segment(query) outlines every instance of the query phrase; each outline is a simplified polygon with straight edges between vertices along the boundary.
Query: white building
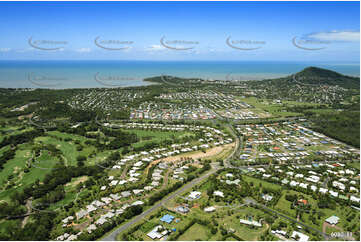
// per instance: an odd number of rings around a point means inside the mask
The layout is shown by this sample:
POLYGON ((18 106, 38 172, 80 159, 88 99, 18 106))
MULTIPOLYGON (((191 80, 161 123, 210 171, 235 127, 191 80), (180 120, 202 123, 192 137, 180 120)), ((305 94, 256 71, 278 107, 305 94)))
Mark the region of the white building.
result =
POLYGON ((292 238, 298 241, 307 241, 309 240, 309 236, 306 235, 296 231, 293 231, 292 236, 291 234, 291 238, 292 238))
POLYGON ((216 210, 216 208, 212 206, 210 207, 208 207, 204 208, 204 211, 207 212, 212 212, 216 210))
POLYGON ((220 191, 214 191, 213 195, 216 196, 224 197, 224 193, 220 191))
POLYGON ((188 197, 189 199, 193 200, 197 199, 201 196, 201 192, 196 191, 192 191, 188 197))

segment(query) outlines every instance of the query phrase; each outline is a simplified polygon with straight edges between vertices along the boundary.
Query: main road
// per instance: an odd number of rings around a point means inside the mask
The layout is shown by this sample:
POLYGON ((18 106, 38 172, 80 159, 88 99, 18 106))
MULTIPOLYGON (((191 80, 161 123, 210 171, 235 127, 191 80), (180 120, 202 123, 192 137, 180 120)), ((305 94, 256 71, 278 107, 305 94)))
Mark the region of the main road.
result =
MULTIPOLYGON (((215 173, 222 168, 217 165, 218 164, 212 164, 212 168, 210 171, 203 175, 199 177, 194 179, 171 194, 165 197, 160 201, 153 205, 152 207, 145 211, 141 214, 135 217, 123 225, 119 227, 103 237, 100 241, 115 241, 118 234, 119 234, 129 228, 133 225, 140 221, 148 215, 165 204, 167 202, 175 198, 181 194, 188 189, 200 183, 210 176, 211 175, 215 173)), ((235 147, 231 154, 224 160, 225 164, 229 164, 229 160, 234 156, 239 147, 239 140, 237 137, 235 147)))

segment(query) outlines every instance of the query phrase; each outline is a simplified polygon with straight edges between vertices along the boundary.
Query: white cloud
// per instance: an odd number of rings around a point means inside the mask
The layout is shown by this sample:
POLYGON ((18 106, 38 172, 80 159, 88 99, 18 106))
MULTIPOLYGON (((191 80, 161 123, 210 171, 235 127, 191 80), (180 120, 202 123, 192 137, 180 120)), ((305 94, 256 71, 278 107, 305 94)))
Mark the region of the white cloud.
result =
POLYGON ((314 33, 307 36, 310 38, 312 38, 324 41, 337 41, 350 42, 359 41, 360 39, 360 32, 354 31, 332 31, 330 32, 322 32, 314 33))
POLYGON ((87 53, 91 52, 91 49, 89 48, 82 48, 75 50, 76 52, 83 53, 87 53))
POLYGON ((166 50, 164 49, 166 48, 161 45, 152 45, 146 48, 147 51, 155 51, 166 50))
POLYGON ((196 49, 195 49, 190 49, 192 50, 188 50, 184 53, 193 54, 198 54, 196 55, 201 54, 201 51, 196 49))
POLYGON ((32 47, 28 47, 30 48, 20 49, 15 49, 15 52, 18 53, 23 53, 36 51, 39 52, 47 51, 52 52, 61 52, 65 50, 63 47, 59 47, 58 49, 50 50, 45 50, 39 49, 32 47))
POLYGON ((8 52, 12 49, 9 48, 0 48, 0 52, 8 52))
POLYGON ((32 47, 28 47, 30 48, 18 49, 16 49, 15 52, 18 53, 22 53, 31 52, 36 50, 38 50, 32 47))
POLYGON ((130 52, 130 51, 134 49, 132 48, 134 47, 130 46, 128 48, 121 50, 124 52, 130 52))

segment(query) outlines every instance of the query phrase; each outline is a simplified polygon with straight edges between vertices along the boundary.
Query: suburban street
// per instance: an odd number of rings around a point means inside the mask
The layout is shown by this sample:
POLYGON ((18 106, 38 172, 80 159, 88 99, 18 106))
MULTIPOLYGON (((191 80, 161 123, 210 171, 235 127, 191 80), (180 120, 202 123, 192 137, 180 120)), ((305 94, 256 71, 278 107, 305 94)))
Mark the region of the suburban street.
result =
MULTIPOLYGON (((167 196, 147 210, 132 219, 125 224, 119 227, 108 234, 101 239, 103 241, 112 241, 116 240, 117 235, 122 232, 129 228, 133 225, 140 221, 147 216, 167 202, 183 193, 185 191, 202 182, 211 175, 215 173, 222 168, 216 164, 212 164, 212 169, 205 174, 191 181, 170 195, 167 196)), ((325 240, 329 240, 329 236, 321 231, 301 222, 297 221, 297 220, 265 206, 265 205, 258 203, 252 198, 245 198, 245 204, 254 204, 259 206, 273 213, 290 221, 300 225, 307 229, 312 230, 316 232, 322 236, 325 240)), ((230 129, 235 140, 235 146, 232 153, 224 160, 224 167, 226 168, 245 169, 251 167, 268 167, 269 164, 262 165, 242 166, 238 167, 234 167, 230 162, 233 157, 239 153, 240 145, 241 140, 239 138, 231 125, 230 124, 230 129)))
POLYGON ((116 229, 106 236, 102 238, 102 241, 112 241, 116 240, 116 236, 144 218, 155 210, 159 208, 165 203, 172 199, 181 194, 188 189, 198 184, 204 180, 208 177, 216 172, 221 168, 217 167, 213 167, 211 171, 198 178, 194 179, 184 186, 170 195, 164 198, 159 202, 152 206, 152 207, 145 211, 141 214, 130 220, 130 221, 116 229))
MULTIPOLYGON (((135 217, 125 224, 119 227, 108 234, 101 239, 103 241, 112 241, 116 240, 117 235, 122 232, 129 228, 133 225, 141 220, 154 211, 159 208, 165 203, 174 198, 178 196, 188 189, 200 183, 210 176, 218 171, 218 170, 222 168, 217 165, 219 164, 212 164, 212 168, 210 171, 203 175, 191 181, 176 191, 172 193, 172 194, 165 197, 160 201, 152 206, 152 207, 145 211, 141 214, 135 217)), ((235 134, 236 142, 233 152, 224 160, 225 166, 225 167, 229 167, 230 165, 230 161, 239 148, 239 140, 237 136, 235 134)))

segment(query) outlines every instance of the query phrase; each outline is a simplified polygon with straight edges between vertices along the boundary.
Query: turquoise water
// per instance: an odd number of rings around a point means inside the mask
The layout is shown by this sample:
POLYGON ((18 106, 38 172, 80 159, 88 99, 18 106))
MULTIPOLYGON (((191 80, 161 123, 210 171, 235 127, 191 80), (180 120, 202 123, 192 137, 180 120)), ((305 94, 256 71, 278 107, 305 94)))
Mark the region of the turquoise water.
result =
POLYGON ((336 71, 346 75, 356 76, 360 76, 360 67, 359 63, 327 63, 285 62, 257 61, 252 62, 240 61, 148 61, 0 61, 0 87, 7 88, 77 88, 132 86, 150 85, 142 80, 147 77, 163 75, 170 75, 184 77, 195 77, 215 79, 259 80, 269 78, 283 77, 300 71, 306 67, 311 66, 315 66, 336 71))

